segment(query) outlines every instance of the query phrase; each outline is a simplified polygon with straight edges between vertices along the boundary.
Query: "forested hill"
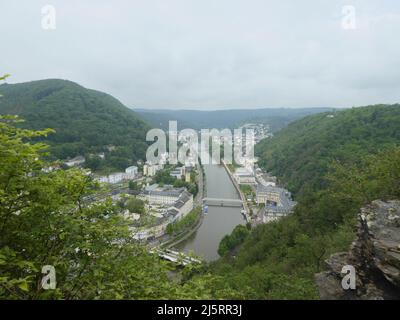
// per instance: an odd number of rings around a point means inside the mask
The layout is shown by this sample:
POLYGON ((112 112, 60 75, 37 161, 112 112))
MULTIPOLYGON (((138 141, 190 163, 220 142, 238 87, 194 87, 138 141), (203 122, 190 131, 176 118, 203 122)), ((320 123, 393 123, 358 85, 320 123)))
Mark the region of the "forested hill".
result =
POLYGON ((345 163, 357 163, 364 155, 376 153, 388 147, 400 143, 400 104, 394 105, 378 105, 348 109, 340 111, 324 113, 308 116, 291 124, 277 133, 273 138, 262 141, 256 148, 256 152, 259 157, 261 165, 276 175, 287 185, 289 189, 295 192, 303 191, 307 187, 316 190, 323 187, 323 177, 328 167, 335 160, 345 163))
POLYGON ((351 109, 334 113, 327 113, 310 116, 293 123, 259 146, 258 151, 260 162, 269 170, 277 174, 281 181, 288 184, 291 191, 302 191, 296 193, 295 199, 298 203, 292 214, 275 222, 260 225, 247 232, 238 228, 221 242, 220 250, 226 243, 237 246, 212 266, 212 272, 223 278, 224 287, 240 288, 247 298, 260 299, 311 299, 318 298, 314 277, 314 274, 325 270, 325 261, 333 253, 348 251, 350 245, 355 238, 357 219, 360 208, 377 199, 389 200, 400 199, 400 105, 378 105, 351 109))
POLYGON ((98 91, 87 89, 71 81, 52 79, 16 84, 0 84, 0 114, 16 114, 25 119, 24 127, 34 129, 53 128, 57 132, 49 136, 47 141, 51 144, 52 148, 51 152, 55 157, 63 159, 85 154, 106 151, 106 146, 112 145, 117 148, 107 156, 108 165, 121 168, 140 158, 144 159, 146 147, 145 134, 149 126, 137 116, 135 112, 123 105, 120 101, 109 95, 98 91))
POLYGON ((179 129, 192 128, 196 130, 213 128, 222 129, 226 128, 233 129, 245 123, 257 123, 268 124, 272 133, 286 126, 293 121, 304 117, 308 115, 333 110, 330 108, 265 108, 261 109, 246 109, 224 110, 207 111, 193 110, 159 110, 137 109, 137 112, 148 122, 154 126, 164 129, 168 128, 168 124, 170 120, 177 120, 179 129))

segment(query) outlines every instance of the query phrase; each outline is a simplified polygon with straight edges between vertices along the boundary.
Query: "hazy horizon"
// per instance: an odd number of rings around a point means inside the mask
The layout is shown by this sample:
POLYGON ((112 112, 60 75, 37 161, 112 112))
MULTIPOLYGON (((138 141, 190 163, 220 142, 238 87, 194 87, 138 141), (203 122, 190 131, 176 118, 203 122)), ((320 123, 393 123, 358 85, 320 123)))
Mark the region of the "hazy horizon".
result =
MULTIPOLYGON (((277 109, 324 109, 328 108, 337 109, 352 108, 350 107, 317 107, 319 106, 313 107, 295 107, 297 106, 289 107, 277 107, 273 106, 257 107, 246 107, 242 107, 232 108, 224 108, 224 107, 212 109, 202 108, 203 107, 188 109, 184 108, 180 109, 177 109, 170 107, 161 108, 155 107, 142 108, 138 107, 130 107, 130 109, 146 112, 147 111, 156 111, 165 112, 172 111, 170 112, 177 111, 181 112, 190 111, 210 112, 215 111, 229 111, 250 110, 277 109)), ((354 106, 357 107, 363 107, 361 106, 354 106)))

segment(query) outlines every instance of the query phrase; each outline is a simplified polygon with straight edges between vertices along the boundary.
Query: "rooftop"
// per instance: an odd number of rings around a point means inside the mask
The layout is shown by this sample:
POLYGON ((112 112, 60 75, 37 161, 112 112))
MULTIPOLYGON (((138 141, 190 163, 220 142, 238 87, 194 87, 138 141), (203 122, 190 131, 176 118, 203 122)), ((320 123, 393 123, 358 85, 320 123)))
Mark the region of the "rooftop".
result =
POLYGON ((281 196, 285 196, 289 197, 291 196, 290 192, 283 188, 275 186, 271 186, 271 185, 266 186, 261 184, 257 184, 257 187, 256 192, 259 193, 277 193, 281 195, 281 196))
POLYGON ((240 176, 253 176, 253 173, 247 169, 240 167, 242 168, 237 168, 235 171, 235 175, 240 176))
POLYGON ((144 191, 141 193, 144 195, 150 195, 172 197, 179 197, 185 190, 185 188, 174 188, 174 187, 170 185, 166 185, 162 187, 161 187, 157 184, 153 184, 153 185, 146 187, 144 191))
POLYGON ((278 212, 283 211, 281 212, 291 211, 297 203, 291 199, 291 193, 285 189, 280 187, 272 186, 266 186, 259 184, 257 186, 257 193, 266 193, 264 194, 270 193, 274 193, 279 195, 279 199, 280 199, 279 205, 276 205, 269 203, 266 204, 266 210, 272 210, 276 212, 278 212))

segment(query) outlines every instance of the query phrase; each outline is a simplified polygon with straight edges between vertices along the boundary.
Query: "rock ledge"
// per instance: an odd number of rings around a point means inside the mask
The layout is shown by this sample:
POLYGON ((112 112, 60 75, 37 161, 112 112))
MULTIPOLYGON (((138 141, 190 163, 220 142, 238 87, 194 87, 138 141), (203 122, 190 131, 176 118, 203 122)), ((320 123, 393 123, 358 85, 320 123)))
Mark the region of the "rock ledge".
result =
POLYGON ((356 239, 352 244, 349 252, 336 253, 326 260, 327 271, 320 273, 315 276, 321 299, 327 300, 334 299, 400 299, 400 201, 391 201, 385 202, 377 200, 369 205, 361 209, 356 239), (350 265, 354 266, 356 273, 356 289, 352 290, 344 290, 341 284, 344 274, 341 274, 342 267, 346 265, 350 265))

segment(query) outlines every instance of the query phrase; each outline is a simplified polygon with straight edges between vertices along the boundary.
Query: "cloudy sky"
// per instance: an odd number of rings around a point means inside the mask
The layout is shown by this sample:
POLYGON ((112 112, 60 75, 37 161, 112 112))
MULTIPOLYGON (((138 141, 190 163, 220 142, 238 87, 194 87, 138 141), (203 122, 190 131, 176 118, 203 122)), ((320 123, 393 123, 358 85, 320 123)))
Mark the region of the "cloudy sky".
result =
POLYGON ((358 106, 367 104, 400 102, 400 1, 396 0, 290 0, 111 0, 1 0, 0 5, 0 73, 11 73, 10 83, 49 78, 60 78, 72 80, 84 86, 112 94, 128 106, 145 108, 208 109, 274 107, 358 106), (48 4, 53 5, 56 13, 56 29, 43 29, 43 24, 48 27, 49 21, 41 9, 48 4), (355 29, 349 11, 342 12, 346 4, 355 7, 355 29))

